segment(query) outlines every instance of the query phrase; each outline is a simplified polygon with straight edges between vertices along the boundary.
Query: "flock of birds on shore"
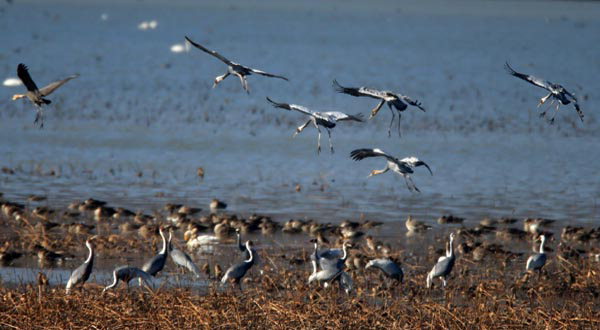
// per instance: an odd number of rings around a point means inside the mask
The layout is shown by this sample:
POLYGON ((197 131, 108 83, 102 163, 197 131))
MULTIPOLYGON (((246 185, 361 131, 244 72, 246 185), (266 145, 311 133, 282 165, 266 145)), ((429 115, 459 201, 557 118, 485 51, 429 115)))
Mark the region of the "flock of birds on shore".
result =
MULTIPOLYGON (((148 281, 164 268, 168 255, 176 263, 188 269, 196 275, 200 272, 188 254, 171 246, 171 232, 167 240, 161 226, 158 230, 163 242, 161 251, 140 268, 127 266, 118 267, 113 272, 113 282, 103 290, 115 287, 120 280, 126 283, 138 277, 141 281, 148 281)), ((344 241, 339 249, 319 249, 319 241, 315 240, 313 253, 311 259, 313 270, 308 279, 308 283, 317 282, 328 284, 337 281, 341 288, 349 292, 353 285, 351 276, 344 271, 348 253, 348 244, 344 241)), ((369 119, 374 118, 385 103, 393 115, 388 130, 390 136, 396 113, 398 117, 398 134, 400 134, 402 112, 406 111, 409 105, 426 111, 420 102, 404 95, 385 90, 378 90, 366 87, 344 87, 333 79, 333 87, 337 92, 357 97, 367 97, 377 99, 378 103, 371 111, 369 119)), ((362 114, 352 115, 337 111, 314 111, 304 106, 288 103, 278 102, 267 96, 267 101, 276 108, 300 112, 309 119, 295 130, 294 137, 312 124, 317 130, 317 153, 321 152, 321 128, 325 129, 328 135, 330 152, 334 152, 330 131, 340 122, 348 121, 363 122, 362 114)), ((369 177, 391 171, 403 177, 409 190, 415 192, 420 192, 410 177, 416 167, 424 166, 433 175, 429 165, 413 156, 399 159, 377 148, 362 148, 351 151, 350 156, 357 161, 373 157, 381 157, 386 159, 386 168, 371 171, 369 177)), ((13 100, 26 98, 33 103, 37 110, 35 122, 43 128, 44 120, 43 108, 51 103, 48 96, 69 81, 79 76, 75 75, 54 82, 42 88, 37 87, 24 64, 18 64, 17 75, 27 89, 27 93, 14 95, 13 100)), ((541 98, 538 107, 551 98, 551 104, 556 102, 556 110, 550 120, 552 124, 560 105, 572 104, 583 122, 583 114, 576 98, 561 85, 515 71, 506 63, 508 73, 546 90, 548 94, 541 98)), ((214 88, 230 75, 238 77, 242 87, 249 95, 247 76, 258 75, 289 81, 286 77, 255 69, 232 61, 215 51, 207 48, 185 36, 189 43, 200 50, 213 56, 227 65, 227 71, 214 79, 214 88)), ((241 262, 233 264, 222 277, 221 283, 232 281, 241 287, 240 281, 256 262, 258 256, 251 241, 241 244, 238 231, 238 246, 244 258, 241 262)), ((455 234, 451 232, 446 254, 439 258, 427 276, 426 287, 431 287, 434 279, 439 278, 445 287, 456 258, 453 247, 455 234)), ((92 271, 94 260, 93 237, 85 241, 90 254, 82 265, 74 270, 66 286, 67 293, 75 287, 87 281, 92 271)), ((390 258, 378 258, 368 261, 365 268, 378 268, 389 277, 402 282, 403 275, 402 268, 390 258)), ((544 251, 545 236, 541 235, 540 251, 529 258, 525 267, 527 271, 540 271, 547 261, 544 251)), ((417 231, 423 228, 424 224, 420 224, 409 217, 406 224, 410 231, 417 231)), ((539 116, 546 116, 545 110, 539 116)))

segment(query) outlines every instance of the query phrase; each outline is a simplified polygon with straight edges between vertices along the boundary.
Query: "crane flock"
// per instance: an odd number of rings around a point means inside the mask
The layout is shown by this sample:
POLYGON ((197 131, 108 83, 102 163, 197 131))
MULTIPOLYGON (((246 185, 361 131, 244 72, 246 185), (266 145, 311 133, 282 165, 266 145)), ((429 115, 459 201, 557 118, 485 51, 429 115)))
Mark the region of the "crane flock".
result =
MULTIPOLYGON (((139 278, 140 282, 150 282, 164 269, 168 256, 177 264, 199 277, 201 272, 188 254, 172 246, 172 232, 166 240, 163 228, 158 228, 162 241, 162 247, 159 253, 149 260, 140 268, 128 266, 117 267, 113 272, 113 282, 104 288, 103 292, 116 286, 120 280, 127 285, 132 279, 139 278)), ((308 284, 315 282, 321 283, 327 287, 336 281, 345 292, 350 292, 354 286, 351 276, 345 270, 345 264, 348 257, 348 245, 345 241, 340 249, 319 249, 315 239, 313 252, 311 256, 312 272, 308 277, 308 284)), ((369 119, 373 119, 386 103, 392 115, 388 131, 390 137, 397 110, 398 118, 398 134, 401 135, 401 115, 410 105, 424 112, 426 111, 420 102, 398 93, 366 87, 343 87, 334 78, 333 87, 336 92, 358 97, 376 98, 378 102, 370 112, 369 119)), ((295 111, 307 116, 308 120, 296 128, 294 136, 300 133, 311 124, 317 129, 317 154, 321 151, 321 126, 328 133, 330 153, 334 152, 330 131, 340 122, 351 121, 363 123, 362 114, 353 115, 338 111, 314 111, 304 106, 288 103, 276 102, 267 96, 267 100, 273 107, 291 111, 295 111)), ((428 164, 413 156, 399 159, 377 148, 362 148, 353 150, 349 155, 353 160, 358 161, 373 157, 383 157, 386 161, 386 167, 380 170, 372 170, 369 177, 385 173, 390 170, 404 178, 409 192, 420 192, 411 177, 417 167, 423 166, 433 175, 432 171, 428 164)), ((54 82, 42 88, 38 88, 29 73, 27 66, 21 63, 17 67, 17 75, 27 89, 26 94, 15 94, 11 100, 26 98, 32 102, 37 112, 34 124, 40 122, 40 128, 44 126, 43 107, 52 103, 46 97, 69 81, 80 76, 76 74, 54 82)), ((549 120, 552 124, 560 106, 572 104, 582 122, 584 116, 576 97, 561 85, 515 71, 507 62, 505 68, 509 74, 546 90, 548 94, 541 98, 538 107, 551 99, 550 105, 556 102, 555 112, 549 120)), ((237 76, 244 91, 249 94, 247 76, 254 74, 289 81, 286 77, 251 68, 232 61, 215 51, 209 49, 186 36, 185 40, 198 49, 218 59, 227 65, 227 71, 214 79, 214 88, 230 75, 237 76)), ((248 271, 257 263, 258 255, 251 240, 242 245, 241 234, 237 232, 237 246, 243 257, 241 261, 230 266, 220 280, 222 284, 233 282, 241 290, 241 281, 248 271)), ((455 234, 451 232, 446 254, 440 257, 426 277, 426 288, 432 287, 434 279, 440 278, 445 288, 456 259, 453 246, 455 234)), ((66 294, 70 293, 73 288, 86 282, 91 275, 94 263, 93 236, 84 243, 90 252, 84 263, 73 271, 66 286, 66 294)), ((365 269, 374 268, 378 269, 386 276, 401 283, 404 277, 401 266, 388 257, 372 259, 366 264, 365 269)), ((539 252, 528 258, 525 269, 529 272, 540 272, 546 262, 547 257, 544 251, 546 237, 542 234, 539 252)), ((425 225, 420 226, 409 218, 406 224, 411 232, 423 229, 425 225)), ((539 115, 545 118, 546 110, 539 115)))

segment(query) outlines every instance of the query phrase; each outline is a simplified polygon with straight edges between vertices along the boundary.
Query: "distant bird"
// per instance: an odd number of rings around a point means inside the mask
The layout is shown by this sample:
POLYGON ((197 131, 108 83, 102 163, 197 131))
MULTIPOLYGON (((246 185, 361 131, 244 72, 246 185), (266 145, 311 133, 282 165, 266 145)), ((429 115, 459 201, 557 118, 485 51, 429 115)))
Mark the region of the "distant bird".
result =
POLYGON ((91 243, 91 238, 86 240, 85 244, 89 251, 88 257, 87 258, 82 265, 81 265, 72 272, 70 277, 66 286, 66 293, 69 294, 72 288, 79 284, 85 283, 89 278, 92 272, 94 259, 94 254, 93 247, 91 243))
POLYGON ((413 168, 420 166, 425 166, 429 171, 431 175, 433 175, 429 166, 424 162, 415 157, 407 157, 400 160, 382 151, 381 149, 376 148, 374 149, 357 149, 352 151, 350 155, 353 160, 358 161, 370 157, 384 157, 388 160, 385 168, 381 170, 373 170, 368 177, 384 173, 390 170, 405 178, 408 189, 412 191, 420 192, 412 180, 409 174, 414 173, 413 168))
POLYGON ((172 234, 170 231, 168 242, 168 248, 169 250, 168 254, 174 262, 176 264, 187 269, 193 273, 196 277, 200 277, 200 271, 198 267, 194 263, 191 257, 186 253, 176 248, 173 248, 171 241, 172 239, 172 234))
MULTIPOLYGON (((536 86, 540 87, 549 91, 549 94, 541 98, 538 107, 545 103, 552 96, 551 106, 556 100, 557 102, 556 109, 550 121, 551 125, 552 124, 561 104, 566 105, 572 103, 581 121, 583 122, 584 115, 581 109, 575 96, 568 91, 560 84, 555 84, 540 78, 517 72, 506 62, 505 67, 509 74, 526 81, 536 86)), ((547 110, 540 113, 540 117, 545 117, 547 110)))
POLYGON ((212 212, 217 212, 215 211, 225 209, 227 208, 227 204, 215 198, 213 199, 212 199, 209 205, 210 208, 212 212))
POLYGON ((426 281, 427 285, 427 288, 431 288, 432 282, 437 277, 441 278, 444 288, 448 282, 446 280, 448 275, 450 274, 453 268, 455 261, 455 256, 453 251, 453 247, 454 233, 450 233, 449 246, 446 252, 446 256, 441 256, 435 265, 429 273, 428 273, 426 281))
POLYGON ((406 110, 408 106, 407 103, 418 108, 424 112, 426 111, 418 100, 413 100, 407 96, 387 91, 382 91, 364 87, 352 88, 354 87, 344 87, 339 84, 337 80, 333 80, 333 84, 334 88, 337 92, 359 97, 363 96, 378 99, 380 100, 376 107, 372 109, 369 118, 370 119, 374 117, 386 102, 392 114, 392 118, 388 130, 388 136, 391 136, 391 129, 395 116, 394 110, 391 108, 394 107, 398 112, 398 133, 401 135, 400 131, 401 127, 401 113, 406 110))
POLYGON ((23 94, 13 94, 12 101, 26 97, 36 106, 36 110, 37 112, 34 124, 40 122, 40 127, 43 127, 43 112, 42 105, 51 103, 51 101, 44 98, 70 80, 78 77, 78 74, 72 75, 64 79, 53 82, 39 90, 37 86, 30 76, 28 70, 27 66, 21 63, 17 68, 17 74, 20 79, 27 88, 27 93, 23 94))
POLYGON ((142 270, 150 275, 154 276, 163 269, 166 262, 168 252, 167 249, 167 242, 163 233, 162 228, 159 228, 159 233, 162 238, 163 242, 163 246, 160 252, 155 256, 149 260, 142 266, 142 270))
POLYGON ((217 58, 223 62, 227 65, 227 72, 224 74, 215 78, 213 88, 231 74, 235 75, 239 78, 243 88, 248 94, 250 93, 246 77, 252 74, 257 74, 269 77, 282 79, 288 81, 288 78, 278 75, 272 74, 259 70, 251 68, 229 60, 217 52, 206 48, 203 46, 193 41, 186 36, 185 39, 191 44, 197 48, 217 58))
POLYGON ((310 118, 306 123, 298 127, 293 137, 302 132, 311 122, 318 131, 318 145, 317 150, 319 154, 321 150, 320 138, 321 140, 321 131, 319 126, 323 126, 327 131, 329 138, 330 152, 334 152, 333 146, 331 140, 331 131, 336 125, 338 121, 348 121, 350 120, 359 122, 363 122, 361 115, 355 116, 336 111, 322 112, 316 112, 299 105, 283 103, 278 103, 267 97, 267 99, 274 107, 289 110, 294 110, 309 116, 310 118))
POLYGON ((375 259, 371 260, 366 264, 365 269, 374 268, 380 269, 386 276, 396 280, 401 283, 403 279, 403 272, 400 266, 392 260, 388 258, 381 258, 379 259, 375 259))
POLYGON ((120 266, 113 271, 113 283, 103 289, 103 293, 104 292, 116 286, 119 281, 123 281, 128 287, 130 281, 136 278, 140 278, 140 285, 142 281, 148 282, 152 282, 152 276, 144 271, 136 267, 120 266))
POLYGON ((546 238, 544 234, 540 236, 541 240, 539 252, 529 257, 526 264, 526 271, 536 271, 541 272, 541 268, 542 269, 546 262, 547 257, 544 251, 544 246, 546 238))
POLYGON ((254 262, 252 250, 252 241, 246 241, 246 247, 248 251, 250 251, 248 259, 240 263, 233 265, 227 270, 221 281, 223 285, 229 281, 233 281, 236 285, 237 284, 239 289, 242 290, 240 281, 245 275, 249 269, 253 266, 254 262))
POLYGON ((409 232, 422 232, 427 230, 431 228, 431 226, 425 224, 424 222, 416 220, 410 215, 409 215, 405 223, 405 225, 409 232))

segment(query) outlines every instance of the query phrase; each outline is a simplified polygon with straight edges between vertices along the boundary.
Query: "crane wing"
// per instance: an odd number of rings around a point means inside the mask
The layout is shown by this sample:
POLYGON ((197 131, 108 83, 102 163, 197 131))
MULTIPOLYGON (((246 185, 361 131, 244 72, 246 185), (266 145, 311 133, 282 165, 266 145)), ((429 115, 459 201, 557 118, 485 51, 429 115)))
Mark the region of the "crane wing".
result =
POLYGON ((370 157, 384 157, 388 159, 389 160, 396 162, 397 160, 393 157, 387 154, 381 150, 377 148, 373 149, 368 149, 364 148, 366 149, 357 149, 352 151, 350 155, 353 160, 357 161, 370 157))
POLYGON ((421 102, 420 102, 417 100, 413 100, 407 96, 402 95, 398 96, 404 100, 402 101, 404 101, 409 104, 417 107, 424 112, 426 112, 426 111, 422 106, 421 102))
POLYGON ((265 98, 275 107, 284 109, 289 110, 293 110, 298 111, 307 115, 313 116, 314 112, 307 108, 299 105, 284 103, 279 103, 272 100, 268 97, 265 98))
POLYGON ((364 96, 372 97, 373 98, 383 99, 387 96, 384 92, 365 87, 354 88, 352 87, 342 87, 334 78, 333 82, 333 86, 336 91, 340 93, 343 93, 357 97, 364 96))
POLYGON ((527 81, 532 84, 545 89, 552 92, 551 83, 543 79, 517 72, 506 62, 505 64, 505 68, 509 74, 510 74, 523 80, 527 81))
POLYGON ((420 160, 416 157, 412 156, 414 157, 407 157, 400 160, 402 162, 411 167, 425 166, 429 171, 431 175, 433 175, 432 171, 429 166, 425 162, 420 160))
POLYGON ((362 114, 353 115, 349 115, 342 112, 336 111, 329 111, 331 112, 326 112, 320 113, 323 115, 327 117, 332 118, 336 121, 341 121, 350 120, 359 122, 363 122, 362 115, 362 114))
POLYGON ((44 87, 39 90, 41 95, 43 96, 47 96, 67 82, 72 79, 79 77, 79 74, 75 74, 68 77, 64 79, 53 82, 44 87))
POLYGON ((269 77, 277 78, 289 81, 289 79, 283 76, 273 74, 263 71, 256 69, 250 68, 246 68, 253 73, 269 77))
POLYGON ((22 63, 18 65, 17 70, 17 74, 20 79, 26 87, 28 91, 32 92, 36 92, 38 89, 35 83, 30 76, 28 71, 28 67, 22 63))
POLYGON ((193 41, 186 36, 185 35, 185 39, 191 44, 197 48, 219 59, 228 65, 233 65, 234 63, 217 52, 213 50, 211 50, 193 41))

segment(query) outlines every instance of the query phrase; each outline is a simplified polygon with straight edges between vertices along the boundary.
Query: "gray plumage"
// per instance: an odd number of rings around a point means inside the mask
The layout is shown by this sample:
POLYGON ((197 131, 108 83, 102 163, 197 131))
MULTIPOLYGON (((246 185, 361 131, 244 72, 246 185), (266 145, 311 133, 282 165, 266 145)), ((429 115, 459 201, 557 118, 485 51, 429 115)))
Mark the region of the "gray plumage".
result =
POLYGON ((88 248, 89 252, 88 256, 84 263, 75 269, 71 274, 66 286, 66 293, 69 294, 71 289, 77 285, 85 283, 89 278, 92 272, 94 260, 94 253, 93 248, 90 242, 90 240, 86 240, 86 247, 88 248))
POLYGON ((398 132, 401 136, 401 113, 407 109, 408 105, 415 106, 424 112, 426 111, 418 100, 413 100, 407 96, 387 91, 381 91, 366 87, 344 87, 339 84, 337 80, 333 80, 334 89, 338 92, 358 97, 368 97, 378 99, 381 101, 371 111, 370 119, 374 117, 384 104, 387 104, 392 114, 392 118, 388 130, 388 136, 391 136, 391 129, 395 116, 394 107, 398 112, 398 132))
POLYGON ((425 166, 429 171, 432 176, 433 174, 429 166, 424 162, 413 156, 404 158, 400 160, 392 156, 377 148, 373 149, 366 149, 356 149, 351 152, 350 155, 353 160, 358 161, 371 157, 383 157, 387 160, 385 169, 379 170, 373 170, 368 177, 384 173, 391 170, 404 178, 407 186, 410 191, 420 192, 412 180, 410 174, 414 173, 413 169, 419 166, 425 166))
POLYGON ((240 263, 233 265, 229 268, 227 270, 225 274, 221 280, 221 283, 224 284, 231 280, 238 285, 241 291, 241 286, 240 281, 245 275, 249 269, 253 266, 254 262, 253 258, 253 254, 251 246, 252 245, 251 241, 246 241, 246 247, 249 251, 249 258, 240 263))
POLYGON ((28 90, 25 94, 15 94, 12 98, 13 101, 24 97, 28 98, 36 107, 37 112, 34 124, 40 122, 40 127, 43 127, 43 112, 42 105, 46 105, 51 103, 51 101, 44 98, 47 96, 70 80, 78 77, 78 74, 72 75, 64 79, 53 82, 44 87, 39 89, 29 74, 27 66, 21 63, 17 68, 17 74, 19 78, 28 90))
POLYGON ((399 265, 398 266, 395 262, 388 258, 382 258, 376 259, 371 260, 366 264, 365 269, 376 268, 382 271, 386 276, 396 280, 402 283, 403 277, 403 272, 399 265))
MULTIPOLYGON (((239 229, 236 229, 237 242, 237 246, 240 252, 242 252, 243 260, 246 260, 250 258, 250 255, 247 249, 245 244, 242 243, 241 233, 240 233, 239 229)), ((256 249, 252 248, 253 264, 255 265, 259 265, 260 263, 260 257, 257 252, 256 249)))
POLYGON ((253 74, 257 74, 262 75, 267 77, 276 78, 282 79, 288 81, 287 78, 282 76, 268 73, 267 72, 251 68, 229 60, 217 52, 209 49, 193 41, 186 36, 185 39, 191 44, 202 51, 207 53, 215 57, 223 62, 227 65, 227 72, 223 75, 219 76, 215 78, 213 88, 231 74, 235 75, 239 78, 241 83, 244 90, 249 94, 249 89, 246 77, 253 74))
POLYGON ((136 267, 120 266, 113 271, 113 283, 103 289, 103 292, 116 286, 119 281, 123 281, 128 286, 130 281, 136 278, 140 278, 140 286, 142 281, 148 282, 152 282, 152 276, 144 271, 136 267))
POLYGON ((438 277, 441 278, 444 288, 447 283, 446 281, 447 277, 451 272, 453 268, 455 261, 455 256, 453 250, 453 245, 454 235, 452 232, 450 235, 450 240, 448 249, 446 252, 446 256, 441 256, 438 261, 434 266, 427 276, 427 288, 431 287, 433 279, 438 277))
POLYGON ((159 228, 159 233, 163 241, 163 246, 160 252, 155 256, 146 262, 141 269, 145 272, 153 276, 154 276, 164 268, 166 261, 168 252, 167 249, 167 243, 163 232, 161 228, 159 228))
MULTIPOLYGON (((505 68, 509 74, 526 81, 536 86, 546 90, 550 93, 541 98, 538 107, 544 103, 550 98, 552 98, 552 103, 557 100, 556 110, 550 121, 552 124, 559 109, 560 105, 567 105, 572 103, 581 121, 583 122, 584 115, 575 96, 565 89, 562 85, 553 83, 546 80, 522 73, 516 72, 508 63, 505 63, 505 68)), ((547 111, 543 111, 540 115, 541 117, 545 117, 547 111)))
POLYGON ((323 282, 326 288, 332 281, 338 281, 341 288, 345 290, 347 294, 353 289, 353 282, 350 276, 344 270, 347 257, 346 244, 343 245, 343 254, 341 258, 335 258, 329 259, 321 257, 320 253, 319 253, 317 244, 315 241, 315 249, 313 254, 311 257, 311 262, 313 266, 313 271, 308 280, 308 285, 314 281, 323 282), (321 270, 318 269, 320 265, 321 270))
POLYGON ((303 131, 311 122, 318 132, 318 143, 317 150, 319 154, 322 146, 320 145, 321 133, 320 126, 324 127, 328 133, 330 149, 332 154, 334 151, 331 138, 331 130, 336 126, 337 122, 344 121, 352 121, 363 122, 361 114, 355 115, 349 115, 345 113, 337 111, 317 112, 311 110, 303 106, 292 104, 275 102, 268 97, 266 99, 275 107, 291 111, 294 110, 309 116, 310 118, 307 122, 297 128, 293 136, 295 136, 303 131))
POLYGON ((172 246, 171 242, 172 236, 170 232, 168 243, 169 250, 168 255, 170 256, 174 263, 191 271, 196 277, 200 277, 200 271, 198 267, 194 263, 191 257, 186 253, 172 246))
POLYGON ((544 247, 545 241, 546 240, 545 235, 541 235, 541 240, 539 253, 537 253, 529 257, 526 264, 526 271, 541 271, 541 270, 545 264, 547 259, 547 257, 544 251, 544 247))

